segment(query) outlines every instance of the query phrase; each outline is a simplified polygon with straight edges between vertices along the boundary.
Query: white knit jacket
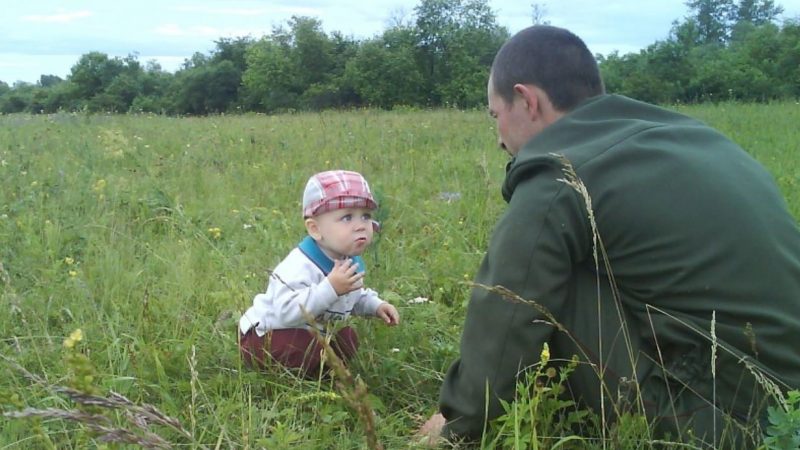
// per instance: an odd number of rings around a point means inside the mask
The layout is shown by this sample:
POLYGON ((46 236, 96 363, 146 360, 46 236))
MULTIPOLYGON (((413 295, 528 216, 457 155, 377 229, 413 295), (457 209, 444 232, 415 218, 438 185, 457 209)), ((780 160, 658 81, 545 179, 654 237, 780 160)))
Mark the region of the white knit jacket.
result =
POLYGON ((363 287, 342 296, 338 296, 324 273, 298 248, 294 248, 274 270, 270 276, 266 292, 257 294, 254 298, 252 306, 244 313, 239 322, 239 328, 243 334, 254 327, 260 337, 270 330, 292 328, 306 328, 310 327, 305 319, 304 310, 321 326, 330 321, 347 319, 350 315, 374 316, 378 308, 383 302, 375 291, 363 287))

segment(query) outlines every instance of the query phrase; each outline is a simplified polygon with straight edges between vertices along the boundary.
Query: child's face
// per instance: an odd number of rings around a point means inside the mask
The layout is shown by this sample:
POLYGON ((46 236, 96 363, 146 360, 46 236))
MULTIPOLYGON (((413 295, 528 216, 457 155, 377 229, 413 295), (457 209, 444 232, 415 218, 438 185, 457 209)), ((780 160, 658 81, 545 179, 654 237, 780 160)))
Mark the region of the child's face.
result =
POLYGON ((352 256, 360 255, 372 241, 373 235, 372 211, 364 208, 346 208, 329 211, 306 220, 306 225, 310 235, 315 239, 320 247, 330 256, 336 259, 352 256))

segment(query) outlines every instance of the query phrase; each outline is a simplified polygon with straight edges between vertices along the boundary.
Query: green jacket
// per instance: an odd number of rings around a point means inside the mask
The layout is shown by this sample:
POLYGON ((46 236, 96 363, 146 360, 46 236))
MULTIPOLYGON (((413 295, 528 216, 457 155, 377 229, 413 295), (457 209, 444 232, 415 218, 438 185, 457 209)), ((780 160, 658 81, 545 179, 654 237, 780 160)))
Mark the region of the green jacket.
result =
MULTIPOLYGON (((591 225, 583 198, 562 180, 565 176, 558 154, 569 160, 589 193, 596 224, 625 314, 636 361, 636 374, 656 416, 669 406, 664 401, 663 382, 645 383, 666 373, 710 399, 714 397, 719 408, 739 416, 746 415, 748 406, 760 395, 758 385, 739 358, 762 369, 782 387, 800 388, 800 352, 796 343, 800 332, 800 232, 769 172, 738 146, 701 122, 668 110, 615 95, 603 95, 588 100, 533 138, 510 162, 501 192, 509 205, 493 231, 488 250, 475 279, 478 284, 502 286, 547 308, 561 324, 597 323, 597 273, 608 275, 602 258, 596 272, 591 225), (715 372, 711 366, 712 316, 716 349, 715 372)), ((519 370, 537 363, 544 342, 550 342, 552 359, 572 357, 552 348, 560 333, 533 306, 512 302, 486 289, 474 288, 471 294, 462 337, 460 358, 450 367, 440 391, 440 409, 448 421, 444 433, 467 438, 479 437, 486 421, 503 413, 498 399, 512 400, 519 370)), ((591 408, 599 408, 597 376, 580 378, 569 386, 573 394, 591 408)), ((569 333, 596 350, 601 339, 595 333, 576 328, 569 333)), ((632 366, 610 362, 611 374, 632 377, 632 366)), ((612 339, 621 327, 610 322, 601 332, 603 339, 612 339)), ((605 296, 603 308, 614 301, 605 296)))

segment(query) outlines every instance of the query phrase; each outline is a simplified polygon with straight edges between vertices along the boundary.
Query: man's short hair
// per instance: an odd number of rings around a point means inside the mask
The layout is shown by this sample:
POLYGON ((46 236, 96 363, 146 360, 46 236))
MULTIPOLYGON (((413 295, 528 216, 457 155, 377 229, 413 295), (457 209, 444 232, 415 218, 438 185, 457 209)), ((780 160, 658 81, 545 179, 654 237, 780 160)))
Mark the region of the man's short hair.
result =
POLYGON ((533 84, 545 91, 553 105, 559 111, 566 112, 571 110, 585 99, 604 93, 604 87, 595 58, 580 38, 568 30, 552 26, 536 25, 521 30, 503 45, 495 57, 491 71, 494 91, 507 103, 513 102, 515 84, 533 84))

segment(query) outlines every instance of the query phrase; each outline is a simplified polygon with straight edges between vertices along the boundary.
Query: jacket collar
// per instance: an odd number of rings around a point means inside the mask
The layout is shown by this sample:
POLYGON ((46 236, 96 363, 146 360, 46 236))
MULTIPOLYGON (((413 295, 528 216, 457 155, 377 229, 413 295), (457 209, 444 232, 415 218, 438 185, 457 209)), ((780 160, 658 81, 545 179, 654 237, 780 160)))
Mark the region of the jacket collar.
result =
MULTIPOLYGON (((307 257, 327 276, 334 267, 334 261, 326 255, 311 236, 306 236, 298 245, 298 249, 307 257)), ((365 265, 363 259, 359 256, 354 256, 350 258, 358 265, 357 272, 359 273, 365 271, 365 265)))

